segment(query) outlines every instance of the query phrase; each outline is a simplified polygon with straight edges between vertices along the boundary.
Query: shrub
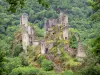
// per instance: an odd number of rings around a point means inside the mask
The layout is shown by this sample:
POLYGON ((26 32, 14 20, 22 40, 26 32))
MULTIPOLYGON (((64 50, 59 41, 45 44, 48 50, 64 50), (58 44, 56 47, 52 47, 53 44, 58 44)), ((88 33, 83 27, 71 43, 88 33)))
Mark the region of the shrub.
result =
POLYGON ((8 62, 4 62, 4 66, 6 70, 7 73, 10 73, 14 68, 18 68, 18 67, 22 66, 22 63, 20 58, 19 57, 9 58, 6 57, 5 60, 8 62))
POLYGON ((53 66, 52 62, 46 59, 44 59, 41 64, 41 67, 46 71, 48 71, 53 70, 53 66))
POLYGON ((39 70, 37 68, 29 67, 21 67, 13 69, 11 73, 8 75, 38 75, 39 70))
POLYGON ((14 50, 14 56, 18 56, 21 52, 23 49, 21 44, 16 44, 14 47, 15 52, 14 50))
POLYGON ((80 75, 100 75, 100 66, 89 66, 85 68, 80 71, 80 75))
POLYGON ((41 64, 43 60, 44 58, 45 60, 45 56, 43 55, 42 54, 39 58, 38 62, 41 64))
POLYGON ((49 71, 48 70, 47 75, 60 75, 58 74, 54 71, 49 71))
POLYGON ((64 71, 62 75, 74 75, 74 73, 73 72, 69 70, 70 71, 64 71))
POLYGON ((11 73, 8 75, 55 75, 57 74, 53 71, 44 71, 41 69, 36 68, 32 67, 19 67, 14 69, 13 69, 11 73))

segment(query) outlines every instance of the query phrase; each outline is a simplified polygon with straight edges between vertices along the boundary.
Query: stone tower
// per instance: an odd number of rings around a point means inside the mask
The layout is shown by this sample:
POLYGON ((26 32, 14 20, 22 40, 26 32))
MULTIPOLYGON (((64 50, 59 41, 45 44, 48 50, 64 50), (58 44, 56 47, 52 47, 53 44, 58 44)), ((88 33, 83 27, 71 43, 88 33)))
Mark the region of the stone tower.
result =
POLYGON ((60 11, 59 22, 63 27, 63 36, 64 40, 68 39, 68 17, 66 13, 65 15, 62 11, 61 13, 60 11))
POLYGON ((34 32, 32 27, 28 25, 28 16, 25 12, 24 15, 23 13, 20 19, 20 24, 22 31, 22 43, 23 49, 27 55, 27 47, 32 45, 33 44, 34 36, 34 32))
POLYGON ((45 41, 41 41, 41 54, 45 54, 46 48, 45 49, 46 46, 45 41))
POLYGON ((28 14, 24 13, 24 15, 23 13, 20 19, 20 24, 26 26, 24 27, 28 26, 28 14))
POLYGON ((78 44, 77 54, 76 57, 78 58, 82 58, 86 57, 86 55, 84 51, 83 47, 79 39, 78 44))

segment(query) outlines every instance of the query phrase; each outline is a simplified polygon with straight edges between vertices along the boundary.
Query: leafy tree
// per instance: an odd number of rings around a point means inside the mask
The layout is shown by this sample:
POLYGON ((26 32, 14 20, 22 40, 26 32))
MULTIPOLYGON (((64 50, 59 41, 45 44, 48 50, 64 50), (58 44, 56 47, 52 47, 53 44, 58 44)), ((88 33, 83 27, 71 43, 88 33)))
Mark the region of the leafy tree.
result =
POLYGON ((81 74, 80 72, 79 75, 99 75, 100 73, 100 66, 89 66, 81 70, 81 74))
POLYGON ((31 67, 20 67, 13 69, 11 73, 8 75, 56 75, 56 73, 51 71, 47 72, 49 71, 43 71, 42 69, 31 67))
MULTIPOLYGON (((21 9, 25 6, 26 0, 16 0, 18 1, 12 0, 6 0, 7 3, 9 3, 9 11, 14 12, 16 12, 16 10, 21 8, 21 9)), ((45 0, 37 0, 39 3, 46 7, 50 6, 49 5, 49 3, 45 0)))
POLYGON ((98 36, 94 41, 92 45, 93 49, 93 51, 92 51, 94 56, 96 57, 98 61, 96 62, 99 63, 100 63, 100 36, 98 36))
POLYGON ((53 69, 53 65, 51 61, 46 59, 43 59, 41 63, 41 67, 46 71, 54 70, 53 69))
POLYGON ((5 58, 6 62, 4 62, 4 67, 6 71, 6 74, 9 74, 14 68, 18 68, 18 67, 22 66, 22 62, 21 62, 20 58, 16 57, 12 58, 7 57, 5 58))
POLYGON ((72 71, 68 70, 70 71, 63 71, 65 72, 61 75, 74 75, 72 71))
POLYGON ((4 58, 5 56, 5 52, 1 50, 0 51, 0 75, 4 75, 5 73, 4 63, 5 59, 4 58))
POLYGON ((89 0, 89 2, 95 12, 94 11, 94 15, 92 15, 92 20, 97 21, 99 21, 100 19, 100 0, 89 0))

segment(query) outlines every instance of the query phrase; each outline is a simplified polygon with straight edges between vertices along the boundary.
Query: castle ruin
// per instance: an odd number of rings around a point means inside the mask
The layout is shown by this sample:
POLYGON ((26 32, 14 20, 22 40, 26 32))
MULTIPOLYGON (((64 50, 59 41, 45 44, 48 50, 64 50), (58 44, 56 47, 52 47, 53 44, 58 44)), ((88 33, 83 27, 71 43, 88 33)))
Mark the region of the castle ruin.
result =
MULTIPOLYGON (((22 29, 22 43, 23 49, 27 55, 27 50, 28 46, 35 46, 40 45, 41 47, 41 52, 40 50, 41 54, 43 54, 47 53, 48 49, 52 48, 53 47, 53 43, 51 43, 47 46, 45 38, 43 38, 44 39, 40 41, 36 41, 34 37, 34 30, 28 23, 28 15, 25 13, 21 16, 20 21, 20 25, 22 29)), ((50 19, 46 20, 44 24, 45 36, 44 37, 46 36, 48 32, 52 32, 53 35, 54 34, 53 31, 52 27, 56 25, 58 25, 58 27, 62 26, 62 35, 60 35, 59 37, 61 40, 61 36, 62 36, 64 40, 68 40, 69 39, 68 36, 68 30, 69 32, 68 28, 69 30, 68 25, 69 27, 68 22, 68 16, 64 13, 62 12, 61 11, 58 19, 50 19)), ((80 43, 79 41, 78 46, 79 46, 77 50, 77 56, 81 57, 81 56, 85 57, 84 52, 81 52, 84 50, 80 50, 80 43)), ((66 45, 67 49, 70 49, 68 45, 69 44, 66 45)), ((53 37, 54 35, 51 36, 53 37)), ((58 50, 60 51, 59 48, 58 50)), ((58 31, 60 31, 59 29, 58 31)))

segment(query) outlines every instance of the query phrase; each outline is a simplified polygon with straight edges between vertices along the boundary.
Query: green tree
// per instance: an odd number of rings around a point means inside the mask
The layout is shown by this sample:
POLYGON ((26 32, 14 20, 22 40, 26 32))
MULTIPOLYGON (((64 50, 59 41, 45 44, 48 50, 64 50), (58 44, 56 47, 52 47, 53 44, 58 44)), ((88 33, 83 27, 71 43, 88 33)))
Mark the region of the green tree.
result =
POLYGON ((46 71, 54 70, 53 69, 53 65, 51 61, 46 59, 43 59, 41 63, 41 67, 46 71))
POLYGON ((5 57, 6 62, 4 62, 4 67, 6 71, 6 74, 8 74, 14 69, 22 66, 22 63, 19 57, 9 58, 10 57, 5 57))
MULTIPOLYGON (((16 10, 21 8, 22 9, 24 7, 27 0, 15 0, 17 1, 13 0, 6 0, 6 1, 9 5, 9 11, 14 12, 16 12, 16 10)), ((49 5, 49 3, 45 0, 37 0, 41 5, 42 3, 42 6, 48 7, 49 5)))
POLYGON ((90 5, 92 6, 94 11, 95 11, 94 14, 93 16, 92 14, 92 20, 97 21, 99 21, 100 19, 100 0, 89 0, 90 5))
POLYGON ((5 52, 1 50, 0 51, 0 75, 4 75, 6 70, 5 70, 4 66, 5 58, 4 60, 5 54, 5 52))

